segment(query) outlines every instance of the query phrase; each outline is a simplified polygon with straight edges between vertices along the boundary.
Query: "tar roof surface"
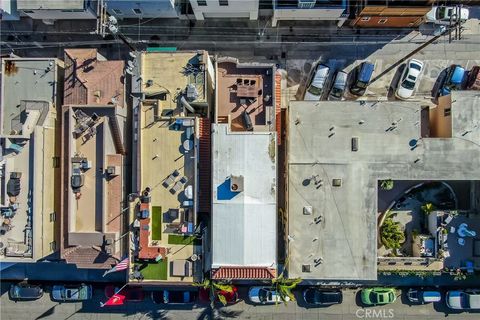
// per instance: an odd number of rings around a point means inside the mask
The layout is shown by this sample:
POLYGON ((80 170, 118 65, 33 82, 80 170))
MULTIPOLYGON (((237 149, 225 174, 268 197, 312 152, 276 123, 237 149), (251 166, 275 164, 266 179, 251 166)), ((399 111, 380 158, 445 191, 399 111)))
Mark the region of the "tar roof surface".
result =
POLYGON ((276 236, 277 232, 276 223, 277 218, 276 203, 277 184, 276 179, 276 160, 274 148, 276 141, 276 133, 245 134, 227 133, 227 124, 213 125, 212 134, 212 173, 213 177, 212 240, 212 267, 227 266, 276 266, 276 236), (244 176, 244 191, 237 193, 230 192, 229 176, 244 176))
MULTIPOLYGON (((421 106, 413 102, 382 102, 362 104, 358 102, 321 102, 290 102, 288 132, 288 177, 289 247, 289 273, 291 277, 300 276, 305 279, 376 279, 376 243, 377 187, 378 180, 389 178, 396 179, 439 180, 476 180, 480 178, 480 149, 478 144, 463 138, 442 139, 436 138, 420 138, 420 128, 421 106), (358 138, 358 152, 352 152, 352 137, 358 138), (311 273, 302 272, 302 264, 311 264, 311 273), (313 208, 313 215, 303 215, 305 206, 313 208), (332 186, 333 179, 343 179, 340 187, 332 186), (322 216, 322 222, 314 223, 314 217, 322 216), (320 188, 314 181, 321 182, 320 188)), ((475 115, 463 108, 462 104, 452 106, 452 113, 475 115)))

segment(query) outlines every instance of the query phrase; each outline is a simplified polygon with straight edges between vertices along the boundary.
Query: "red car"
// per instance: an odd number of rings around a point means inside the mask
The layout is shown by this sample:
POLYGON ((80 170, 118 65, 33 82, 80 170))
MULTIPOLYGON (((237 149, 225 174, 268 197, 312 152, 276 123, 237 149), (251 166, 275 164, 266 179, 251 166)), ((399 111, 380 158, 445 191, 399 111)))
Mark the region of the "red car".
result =
MULTIPOLYGON (((118 293, 125 296, 125 302, 140 302, 144 300, 144 293, 142 288, 140 287, 125 287, 118 293)), ((105 295, 107 299, 110 299, 120 288, 110 285, 106 287, 105 288, 105 295)))
MULTIPOLYGON (((232 292, 222 291, 218 291, 215 299, 215 303, 220 303, 219 298, 218 300, 218 295, 220 295, 224 296, 227 302, 227 305, 236 304, 239 300, 237 287, 234 286, 232 292)), ((202 288, 199 292, 199 298, 200 302, 205 303, 210 303, 210 291, 207 289, 202 288)))

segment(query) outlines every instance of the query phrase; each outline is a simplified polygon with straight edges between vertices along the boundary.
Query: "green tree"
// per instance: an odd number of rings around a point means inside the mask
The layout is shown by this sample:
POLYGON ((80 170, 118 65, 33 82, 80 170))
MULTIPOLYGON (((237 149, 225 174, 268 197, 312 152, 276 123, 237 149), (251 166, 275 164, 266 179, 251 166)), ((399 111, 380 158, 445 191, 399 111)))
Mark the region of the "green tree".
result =
POLYGON ((396 254, 397 250, 401 248, 401 246, 405 241, 405 235, 402 227, 399 222, 394 222, 391 217, 387 217, 384 221, 381 227, 380 234, 382 244, 387 248, 392 250, 396 254))
POLYGON ((218 282, 205 278, 203 282, 199 283, 194 283, 193 286, 201 287, 205 289, 209 292, 210 303, 213 309, 213 307, 216 299, 218 298, 219 301, 225 306, 227 303, 226 299, 223 295, 219 294, 222 291, 231 293, 234 289, 234 285, 221 282, 218 282))
POLYGON ((422 212, 426 215, 428 215, 435 210, 435 208, 433 204, 431 203, 425 203, 425 204, 421 206, 422 212))
POLYGON ((392 190, 394 187, 394 181, 391 179, 382 180, 382 181, 380 185, 381 189, 385 190, 386 191, 392 190))

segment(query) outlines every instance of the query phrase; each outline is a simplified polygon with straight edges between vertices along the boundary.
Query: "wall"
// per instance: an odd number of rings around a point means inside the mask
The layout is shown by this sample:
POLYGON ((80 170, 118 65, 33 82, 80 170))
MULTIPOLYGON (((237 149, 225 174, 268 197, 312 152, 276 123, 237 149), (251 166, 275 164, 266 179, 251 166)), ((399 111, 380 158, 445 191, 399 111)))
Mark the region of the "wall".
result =
POLYGON ((228 0, 228 6, 220 6, 219 0, 205 0, 207 5, 208 6, 198 6, 198 0, 189 0, 196 19, 199 20, 203 20, 206 18, 248 18, 251 20, 256 20, 258 17, 259 4, 259 0, 228 0))
POLYGON ((17 12, 16 0, 1 0, 0 3, 0 8, 1 16, 0 20, 3 21, 7 21, 18 20, 20 19, 18 11, 17 12))
POLYGON ((90 19, 96 19, 97 3, 94 1, 89 1, 85 0, 85 5, 89 6, 81 9, 70 10, 50 9, 28 10, 19 10, 19 12, 33 19, 48 20, 63 20, 90 19))
POLYGON ((108 13, 114 16, 118 19, 133 18, 178 18, 177 8, 175 6, 175 0, 138 0, 134 1, 116 0, 106 0, 105 4, 106 4, 108 13), (136 14, 132 9, 140 9, 142 14, 136 14), (120 9, 121 13, 117 11, 115 11, 120 9))
POLYGON ((445 115, 445 110, 451 108, 451 96, 449 95, 447 96, 439 97, 438 104, 436 107, 430 109, 429 116, 430 114, 430 138, 452 138, 452 120, 451 115, 445 115))
POLYGON ((345 10, 344 8, 316 8, 310 9, 288 8, 276 8, 273 12, 272 26, 276 26, 277 21, 282 20, 344 20, 347 18, 340 18, 345 10))

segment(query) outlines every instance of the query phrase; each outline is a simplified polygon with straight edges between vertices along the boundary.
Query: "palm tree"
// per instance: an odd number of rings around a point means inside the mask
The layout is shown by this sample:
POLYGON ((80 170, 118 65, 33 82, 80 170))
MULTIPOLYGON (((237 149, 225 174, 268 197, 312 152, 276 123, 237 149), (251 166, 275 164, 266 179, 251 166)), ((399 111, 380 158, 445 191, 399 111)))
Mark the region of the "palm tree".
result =
POLYGON ((425 204, 421 206, 421 208, 424 214, 427 215, 428 215, 435 210, 435 208, 433 204, 431 203, 425 203, 425 204))
POLYGON ((296 300, 294 295, 291 291, 303 280, 301 278, 297 278, 291 279, 285 277, 284 272, 287 268, 288 262, 288 256, 283 270, 278 277, 272 279, 272 286, 275 290, 285 305, 289 301, 294 301, 296 300), (288 298, 289 300, 287 300, 287 296, 288 298))
POLYGON ((228 284, 223 282, 217 282, 206 278, 200 283, 194 283, 193 286, 203 287, 204 289, 208 290, 211 306, 213 307, 214 303, 217 298, 223 305, 224 307, 227 303, 226 298, 221 294, 218 293, 222 291, 230 293, 234 291, 234 287, 232 284, 228 284))
POLYGON ((399 222, 394 222, 391 217, 387 217, 384 221, 381 227, 381 241, 387 249, 392 249, 394 254, 396 254, 397 250, 401 248, 402 245, 405 241, 405 235, 403 230, 399 222))

